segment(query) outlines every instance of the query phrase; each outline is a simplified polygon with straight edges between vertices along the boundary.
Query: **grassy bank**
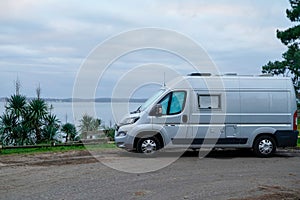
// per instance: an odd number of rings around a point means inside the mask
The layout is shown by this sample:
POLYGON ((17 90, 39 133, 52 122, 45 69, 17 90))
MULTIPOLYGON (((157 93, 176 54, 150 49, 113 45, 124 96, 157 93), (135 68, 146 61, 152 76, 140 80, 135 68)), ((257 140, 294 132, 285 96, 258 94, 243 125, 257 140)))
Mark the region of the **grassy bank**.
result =
POLYGON ((109 143, 109 144, 90 145, 82 146, 54 146, 50 147, 34 148, 27 148, 9 149, 2 149, 0 153, 0 155, 17 154, 29 154, 50 152, 62 152, 71 151, 90 150, 99 150, 103 149, 116 148, 115 144, 114 144, 109 143))
MULTIPOLYGON (((95 150, 95 151, 103 149, 110 149, 117 148, 115 144, 113 143, 108 143, 106 144, 100 144, 94 145, 96 144, 91 145, 79 146, 55 146, 47 147, 27 148, 7 149, 1 149, 0 152, 0 157, 1 155, 20 154, 30 154, 52 152, 63 152, 72 151, 91 150, 95 150)), ((300 137, 298 140, 297 147, 300 147, 300 137)), ((299 131, 300 133, 300 128, 299 131)))

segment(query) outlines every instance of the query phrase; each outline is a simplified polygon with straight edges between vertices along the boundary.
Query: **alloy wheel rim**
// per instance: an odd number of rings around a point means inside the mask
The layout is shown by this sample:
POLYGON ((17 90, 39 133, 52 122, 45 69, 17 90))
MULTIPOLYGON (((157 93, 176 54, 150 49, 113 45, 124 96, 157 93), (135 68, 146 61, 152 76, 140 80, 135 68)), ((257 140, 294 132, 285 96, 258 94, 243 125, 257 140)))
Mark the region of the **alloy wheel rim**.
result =
POLYGON ((141 148, 142 146, 142 152, 148 154, 150 154, 154 152, 155 150, 156 152, 156 144, 154 140, 148 139, 143 142, 141 148))
POLYGON ((265 140, 260 141, 259 145, 259 149, 260 153, 264 154, 265 155, 266 155, 271 153, 273 149, 273 145, 271 141, 267 139, 263 139, 265 140))

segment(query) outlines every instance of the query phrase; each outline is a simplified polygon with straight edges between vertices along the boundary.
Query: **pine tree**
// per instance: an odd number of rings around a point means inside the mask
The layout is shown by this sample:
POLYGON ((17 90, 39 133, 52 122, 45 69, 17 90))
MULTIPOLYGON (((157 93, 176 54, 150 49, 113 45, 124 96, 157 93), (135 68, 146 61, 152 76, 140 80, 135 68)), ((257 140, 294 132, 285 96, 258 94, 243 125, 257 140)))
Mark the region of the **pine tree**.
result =
POLYGON ((287 46, 288 50, 282 54, 283 60, 274 62, 270 61, 262 67, 262 73, 270 73, 276 75, 291 76, 293 82, 297 92, 299 90, 299 86, 300 71, 299 73, 300 65, 300 46, 299 48, 300 40, 300 0, 290 0, 291 8, 286 10, 287 17, 291 22, 295 24, 294 26, 283 31, 277 30, 277 38, 280 39, 283 44, 287 46))

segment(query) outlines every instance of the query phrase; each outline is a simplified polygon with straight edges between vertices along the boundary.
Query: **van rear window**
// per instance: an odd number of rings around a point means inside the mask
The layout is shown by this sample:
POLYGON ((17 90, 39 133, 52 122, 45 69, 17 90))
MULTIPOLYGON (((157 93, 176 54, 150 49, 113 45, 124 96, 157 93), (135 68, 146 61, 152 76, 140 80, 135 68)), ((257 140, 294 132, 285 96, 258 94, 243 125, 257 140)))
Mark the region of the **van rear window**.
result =
POLYGON ((220 95, 210 95, 198 94, 198 107, 201 109, 219 109, 221 108, 221 104, 220 95))

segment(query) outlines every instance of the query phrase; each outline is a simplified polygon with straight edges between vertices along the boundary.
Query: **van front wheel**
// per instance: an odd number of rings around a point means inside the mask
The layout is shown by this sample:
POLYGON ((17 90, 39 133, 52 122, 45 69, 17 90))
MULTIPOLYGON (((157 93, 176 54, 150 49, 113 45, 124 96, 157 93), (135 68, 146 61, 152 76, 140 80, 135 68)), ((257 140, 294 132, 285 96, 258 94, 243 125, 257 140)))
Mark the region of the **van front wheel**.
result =
POLYGON ((137 152, 149 155, 154 153, 158 150, 160 149, 160 144, 159 140, 156 137, 152 136, 154 137, 141 138, 137 143, 137 152))
POLYGON ((273 154, 276 150, 276 144, 274 139, 273 138, 273 137, 266 135, 264 135, 259 137, 255 140, 253 148, 256 155, 260 157, 269 157, 273 155, 273 154))

